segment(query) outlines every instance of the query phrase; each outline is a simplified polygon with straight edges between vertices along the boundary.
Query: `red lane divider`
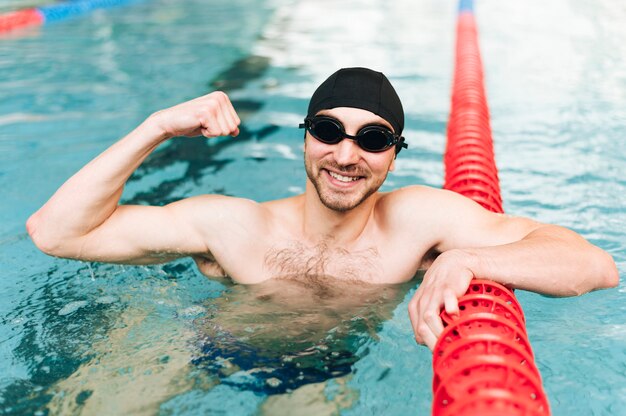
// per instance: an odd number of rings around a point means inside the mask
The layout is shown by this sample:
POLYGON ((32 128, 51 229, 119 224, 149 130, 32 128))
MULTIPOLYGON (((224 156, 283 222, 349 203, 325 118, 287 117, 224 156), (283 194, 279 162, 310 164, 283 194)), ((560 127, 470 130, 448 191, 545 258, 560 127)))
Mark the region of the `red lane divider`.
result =
POLYGON ((0 33, 7 32, 19 28, 28 26, 41 25, 44 19, 42 14, 37 9, 31 8, 33 9, 27 9, 1 14, 0 15, 0 33))
MULTIPOLYGON (((512 291, 497 283, 488 280, 474 279, 465 295, 459 299, 459 316, 449 316, 443 309, 440 315, 445 327, 433 351, 433 416, 499 415, 516 416, 544 416, 550 414, 549 405, 526 331, 523 311, 512 291)), ((446 170, 444 187, 470 198, 492 212, 503 213, 498 174, 495 164, 488 106, 484 90, 482 65, 479 50, 472 0, 462 0, 457 27, 456 57, 450 118, 447 131, 447 141, 444 161, 446 170)))

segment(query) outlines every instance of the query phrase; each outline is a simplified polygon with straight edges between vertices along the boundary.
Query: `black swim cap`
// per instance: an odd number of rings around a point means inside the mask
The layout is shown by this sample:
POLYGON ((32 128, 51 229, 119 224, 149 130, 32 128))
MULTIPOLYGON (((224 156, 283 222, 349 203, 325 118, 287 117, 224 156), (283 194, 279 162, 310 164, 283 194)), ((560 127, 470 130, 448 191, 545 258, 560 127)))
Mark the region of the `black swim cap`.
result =
POLYGON ((378 115, 391 124, 395 134, 401 135, 404 125, 404 114, 401 102, 392 85, 384 74, 365 68, 357 67, 353 68, 343 68, 334 73, 319 86, 311 98, 308 108, 307 117, 313 117, 321 110, 339 107, 348 107, 364 109, 378 115))

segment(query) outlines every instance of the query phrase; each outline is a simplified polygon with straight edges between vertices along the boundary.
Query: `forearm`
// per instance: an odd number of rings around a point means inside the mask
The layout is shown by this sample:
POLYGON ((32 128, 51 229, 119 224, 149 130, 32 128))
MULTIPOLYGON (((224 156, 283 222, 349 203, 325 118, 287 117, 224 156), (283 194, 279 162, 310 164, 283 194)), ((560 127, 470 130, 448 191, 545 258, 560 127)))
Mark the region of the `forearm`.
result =
POLYGON ((41 249, 51 254, 62 255, 54 250, 61 250, 60 245, 70 246, 108 219, 115 210, 119 202, 125 183, 133 172, 154 149, 167 138, 165 134, 154 119, 150 117, 133 131, 90 162, 63 184, 57 191, 27 222, 28 231, 35 242, 41 249))
POLYGON ((473 278, 483 278, 492 280, 510 287, 556 296, 575 296, 597 289, 617 286, 619 279, 617 269, 610 255, 575 233, 559 226, 544 225, 528 219, 493 214, 453 194, 443 194, 447 197, 439 205, 448 207, 439 223, 443 230, 440 242, 434 247, 441 253, 428 269, 422 282, 409 303, 409 313, 417 342, 424 343, 433 349, 444 328, 440 315, 442 306, 450 316, 459 314, 458 299, 466 293, 473 278))
POLYGON ((499 246, 462 250, 472 257, 470 268, 475 276, 487 278, 512 287, 555 296, 570 296, 583 294, 592 290, 617 286, 619 278, 616 266, 611 256, 599 248, 592 245, 575 233, 564 228, 555 226, 542 226, 531 232, 520 241, 499 246))

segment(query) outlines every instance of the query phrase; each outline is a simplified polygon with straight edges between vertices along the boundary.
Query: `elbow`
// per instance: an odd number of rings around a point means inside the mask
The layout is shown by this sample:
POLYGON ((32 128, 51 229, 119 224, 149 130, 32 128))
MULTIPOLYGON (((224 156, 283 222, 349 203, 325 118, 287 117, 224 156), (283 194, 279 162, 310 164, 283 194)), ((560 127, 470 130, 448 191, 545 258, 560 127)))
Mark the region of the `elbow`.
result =
POLYGON ((601 252, 604 256, 603 279, 602 286, 598 288, 613 288, 619 286, 619 273, 615 262, 612 256, 606 252, 601 252))
POLYGON ((38 213, 34 213, 26 222, 26 229, 32 241, 38 249, 48 255, 60 257, 60 246, 59 241, 46 235, 47 233, 42 230, 40 217, 39 217, 38 213))
POLYGON ((582 282, 574 288, 574 294, 578 296, 596 290, 612 288, 617 287, 619 283, 619 273, 616 265, 611 255, 602 250, 598 249, 599 252, 593 262, 596 267, 594 269, 594 275, 582 282))

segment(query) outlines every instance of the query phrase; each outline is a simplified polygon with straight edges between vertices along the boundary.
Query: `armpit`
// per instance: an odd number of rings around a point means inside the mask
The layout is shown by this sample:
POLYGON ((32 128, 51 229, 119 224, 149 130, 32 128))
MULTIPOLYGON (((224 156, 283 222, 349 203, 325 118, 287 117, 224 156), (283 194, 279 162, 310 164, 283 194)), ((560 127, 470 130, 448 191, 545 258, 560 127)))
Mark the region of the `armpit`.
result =
POLYGON ((431 249, 425 253, 421 261, 419 269, 421 270, 425 270, 429 268, 435 260, 441 253, 433 248, 431 249))
POLYGON ((198 268, 201 273, 208 277, 218 278, 222 278, 227 277, 225 270, 218 264, 216 260, 205 257, 198 256, 194 256, 193 258, 198 268))

